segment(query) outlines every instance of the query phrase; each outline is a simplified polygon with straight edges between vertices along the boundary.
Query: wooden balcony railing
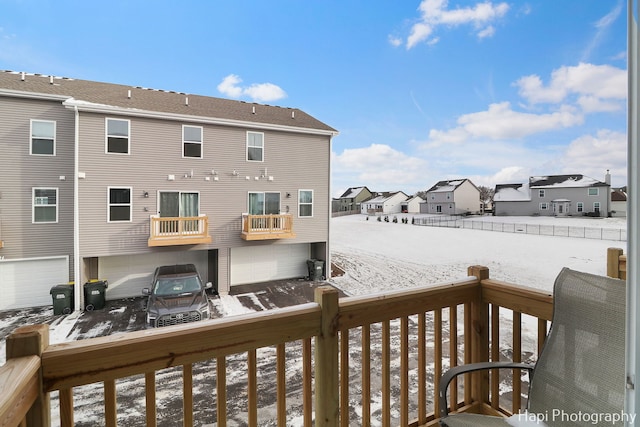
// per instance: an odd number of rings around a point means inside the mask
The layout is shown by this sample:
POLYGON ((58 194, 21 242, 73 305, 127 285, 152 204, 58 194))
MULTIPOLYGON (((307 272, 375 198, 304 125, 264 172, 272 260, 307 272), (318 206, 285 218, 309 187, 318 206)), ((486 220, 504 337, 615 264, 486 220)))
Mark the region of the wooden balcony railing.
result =
POLYGON ((614 278, 618 278, 626 281, 627 261, 627 256, 623 253, 623 249, 619 248, 608 248, 607 253, 607 276, 614 278))
POLYGON ((263 240, 274 239, 295 238, 296 236, 293 230, 293 217, 289 214, 280 214, 260 215, 242 214, 242 239, 247 240, 263 240))
MULTIPOLYGON (((20 327, 7 340, 7 363, 0 368, 0 425, 49 426, 51 418, 59 419, 62 427, 75 425, 75 411, 85 404, 97 425, 156 425, 158 401, 168 394, 179 401, 182 408, 175 421, 186 426, 215 422, 224 427, 230 415, 252 427, 276 420, 277 425, 337 426, 382 424, 402 427, 436 425, 439 406, 437 389, 443 369, 461 363, 505 359, 534 361, 545 339, 552 312, 551 294, 490 279, 487 268, 475 266, 469 268, 469 277, 453 282, 379 294, 338 299, 338 291, 329 287, 317 288, 314 303, 199 323, 49 345, 47 325, 20 327), (122 388, 120 381, 132 377, 139 383, 135 411, 118 407, 118 390, 130 394, 133 387, 122 388), (156 392, 158 378, 177 377, 178 384, 156 392), (58 391, 59 415, 50 411, 49 393, 58 391), (209 379, 201 384, 193 384, 195 370, 205 372, 209 379), (202 420, 204 408, 211 408, 214 401, 215 419, 202 420), (140 412, 139 403, 145 401, 142 419, 127 419, 140 412), (84 384, 102 384, 84 395, 84 384), (93 402, 87 402, 88 394, 98 394, 93 402), (522 333, 533 326, 534 333, 522 333), (268 391, 275 390, 270 401, 268 391)), ((513 394, 500 396, 499 389, 503 378, 494 372, 468 374, 450 387, 451 410, 509 415, 520 408, 523 388, 519 372, 512 374, 513 394)))
POLYGON ((150 235, 148 242, 148 247, 159 246, 185 245, 209 243, 213 240, 209 234, 209 227, 208 216, 202 215, 195 217, 168 217, 150 216, 150 235))

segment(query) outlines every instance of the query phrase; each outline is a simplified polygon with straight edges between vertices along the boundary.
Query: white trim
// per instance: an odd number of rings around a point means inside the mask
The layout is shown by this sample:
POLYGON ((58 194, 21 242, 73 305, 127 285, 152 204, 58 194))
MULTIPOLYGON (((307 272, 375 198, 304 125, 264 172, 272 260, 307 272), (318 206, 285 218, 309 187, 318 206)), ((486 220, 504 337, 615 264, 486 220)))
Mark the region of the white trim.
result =
POLYGON ((185 125, 184 123, 182 126, 182 141, 181 150, 182 158, 193 159, 204 159, 204 128, 201 126, 185 125), (185 129, 186 127, 200 129, 200 141, 189 141, 185 140, 185 129), (200 144, 200 156, 198 157, 189 156, 185 156, 185 143, 194 144, 200 144))
POLYGON ((540 202, 539 205, 539 210, 543 211, 544 210, 549 210, 549 203, 547 202, 540 202))
MULTIPOLYGON (((264 132, 247 131, 246 134, 246 153, 245 151, 246 156, 245 157, 246 161, 251 162, 264 163, 265 159, 265 137, 264 132), (249 157, 249 134, 260 134, 262 137, 262 156, 261 160, 250 160, 249 157)), ((251 148, 255 148, 257 147, 253 147, 251 148)))
MULTIPOLYGON (((107 218, 107 223, 115 223, 113 224, 122 223, 129 223, 133 221, 133 187, 129 186, 108 186, 106 195, 107 201, 107 208, 106 212, 107 218), (130 193, 130 200, 128 205, 129 207, 129 216, 130 216, 129 220, 110 220, 110 209, 112 205, 110 199, 110 189, 128 189, 130 193)), ((127 206, 124 204, 118 204, 114 206, 127 206)))
POLYGON ((599 188, 597 187, 589 187, 588 190, 587 195, 592 197, 596 197, 599 196, 599 188), (591 190, 595 190, 595 194, 590 194, 591 190))
POLYGON ((54 224, 59 222, 59 187, 32 187, 31 206, 32 204, 32 224, 54 224), (35 190, 55 190, 56 203, 53 205, 45 204, 47 205, 35 205, 35 190), (55 207, 56 216, 55 221, 35 221, 35 207, 55 207))
POLYGON ((67 95, 48 94, 40 93, 28 92, 15 90, 5 89, 0 89, 0 96, 4 96, 20 98, 36 99, 40 100, 65 101, 73 99, 71 96, 67 95))
MULTIPOLYGON (((131 124, 129 119, 116 118, 110 117, 105 117, 105 154, 124 155, 131 155, 131 124), (108 124, 109 120, 127 122, 127 153, 112 152, 108 150, 108 140, 109 136, 108 129, 108 124)), ((117 138, 122 138, 118 136, 117 138)))
POLYGON ((19 258, 0 258, 0 263, 5 262, 22 262, 29 261, 44 260, 65 259, 68 266, 69 256, 70 255, 61 255, 57 256, 47 256, 41 257, 19 258))
POLYGON ((30 123, 29 140, 30 155, 37 156, 46 156, 51 157, 56 156, 57 141, 56 140, 57 129, 57 125, 56 121, 52 120, 30 119, 30 123), (53 123, 53 154, 49 154, 33 153, 33 122, 53 123))
POLYGON ((100 104, 93 104, 66 97, 63 105, 68 108, 72 108, 77 107, 79 110, 87 112, 120 115, 178 121, 238 127, 254 129, 261 129, 310 134, 335 136, 340 132, 320 129, 298 127, 246 121, 230 119, 212 118, 190 115, 134 109, 130 109, 100 104))
POLYGON ((297 214, 298 218, 313 218, 314 216, 314 190, 310 189, 299 189, 298 192, 298 205, 297 214), (305 192, 311 192, 311 203, 301 203, 301 198, 300 193, 304 191, 305 192), (300 208, 302 205, 306 206, 310 205, 311 207, 311 215, 307 215, 303 216, 300 215, 300 208))

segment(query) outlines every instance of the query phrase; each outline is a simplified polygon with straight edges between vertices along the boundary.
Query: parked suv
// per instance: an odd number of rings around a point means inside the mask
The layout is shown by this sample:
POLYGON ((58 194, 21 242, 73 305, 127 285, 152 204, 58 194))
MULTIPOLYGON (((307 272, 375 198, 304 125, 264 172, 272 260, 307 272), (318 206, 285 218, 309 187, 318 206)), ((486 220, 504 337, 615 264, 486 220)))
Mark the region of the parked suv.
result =
POLYGON ((173 325, 209 319, 211 311, 211 306, 205 289, 211 289, 213 285, 209 282, 204 286, 195 266, 191 264, 159 266, 154 273, 150 288, 144 288, 141 293, 148 296, 146 311, 147 326, 157 327, 173 325))

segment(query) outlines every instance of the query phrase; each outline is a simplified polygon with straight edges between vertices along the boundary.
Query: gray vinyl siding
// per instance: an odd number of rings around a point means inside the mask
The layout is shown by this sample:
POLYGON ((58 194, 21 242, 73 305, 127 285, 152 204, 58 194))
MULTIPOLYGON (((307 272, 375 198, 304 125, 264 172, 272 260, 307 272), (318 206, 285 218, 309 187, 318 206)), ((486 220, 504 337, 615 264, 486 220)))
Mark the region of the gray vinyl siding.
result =
POLYGON ((162 248, 148 248, 150 215, 157 213, 158 191, 179 191, 200 192, 200 213, 209 215, 209 230, 214 242, 208 245, 180 246, 184 250, 197 250, 222 248, 258 244, 241 240, 241 214, 248 211, 247 200, 249 191, 280 192, 281 211, 286 211, 287 205, 294 219, 295 239, 271 240, 268 244, 287 244, 324 241, 328 240, 329 184, 329 137, 305 134, 198 124, 183 122, 130 117, 130 155, 105 154, 105 115, 81 112, 80 125, 80 170, 87 176, 79 181, 80 202, 80 249, 83 257, 141 253, 176 249, 176 247, 162 248), (132 222, 107 223, 107 187, 132 187, 132 222), (203 158, 182 158, 182 127, 185 123, 203 126, 203 158), (250 162, 246 160, 246 130, 264 132, 264 162, 250 162), (298 218, 298 189, 314 189, 313 218, 298 218), (260 178, 266 167, 268 176, 273 176, 273 181, 260 178), (211 170, 217 171, 218 181, 213 180, 211 170), (175 181, 168 181, 167 175, 175 175, 175 181), (149 198, 143 198, 143 192, 148 192, 149 198), (236 169, 238 176, 231 174, 236 169))
POLYGON ((69 255, 69 276, 73 277, 73 179, 74 115, 58 102, 0 97, 0 187, 0 213, 1 227, 0 234, 5 246, 0 251, 0 255, 7 259, 45 257, 69 255), (58 223, 32 223, 32 190, 39 187, 58 188, 58 223), (44 156, 30 155, 30 119, 56 121, 55 156, 44 156))
POLYGON ((498 201, 494 202, 494 207, 495 215, 500 216, 525 216, 530 215, 553 216, 552 201, 559 199, 565 199, 570 200, 570 207, 568 215, 577 216, 581 216, 585 213, 594 212, 593 206, 594 202, 600 202, 600 216, 606 217, 610 208, 608 200, 610 190, 608 186, 600 186, 598 196, 588 196, 588 189, 594 187, 558 188, 544 188, 545 192, 544 197, 539 197, 539 192, 540 188, 531 188, 531 201, 498 201), (584 212, 577 212, 577 203, 583 202, 584 212), (539 210, 540 203, 547 203, 549 209, 543 210, 539 210))

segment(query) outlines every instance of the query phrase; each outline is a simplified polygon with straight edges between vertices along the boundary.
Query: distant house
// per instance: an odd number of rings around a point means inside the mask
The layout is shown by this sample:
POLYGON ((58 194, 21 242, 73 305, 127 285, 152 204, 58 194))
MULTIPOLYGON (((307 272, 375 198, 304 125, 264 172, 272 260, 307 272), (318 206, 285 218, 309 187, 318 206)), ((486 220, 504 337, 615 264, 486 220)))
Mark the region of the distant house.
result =
POLYGON ((406 201, 408 197, 404 192, 400 191, 396 192, 391 192, 377 193, 377 195, 361 204, 361 214, 387 214, 400 213, 402 209, 402 203, 406 201))
POLYGON ((333 199, 332 210, 334 212, 342 212, 359 210, 362 202, 371 198, 373 193, 365 186, 360 187, 352 187, 348 189, 338 198, 333 199))
POLYGON ((626 187, 621 187, 623 188, 612 189, 611 194, 611 216, 616 217, 626 217, 627 207, 627 194, 626 187))
POLYGON ((420 213, 437 214, 446 214, 455 215, 472 213, 476 213, 480 211, 480 190, 468 179, 457 179, 440 181, 430 188, 426 193, 427 200, 421 205, 420 213))
POLYGON ((610 211, 610 176, 607 172, 604 182, 579 174, 569 175, 537 176, 530 177, 528 183, 508 184, 499 184, 495 186, 494 203, 494 215, 519 216, 539 215, 544 216, 567 216, 572 215, 606 217, 610 211))
POLYGON ((426 201, 419 196, 416 195, 411 197, 405 201, 401 203, 401 211, 404 213, 420 213, 420 205, 426 201))

